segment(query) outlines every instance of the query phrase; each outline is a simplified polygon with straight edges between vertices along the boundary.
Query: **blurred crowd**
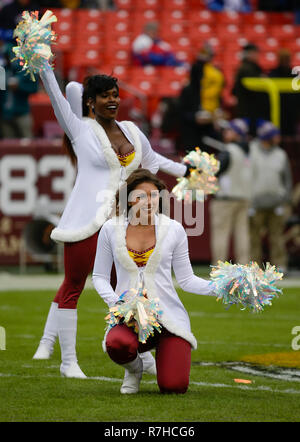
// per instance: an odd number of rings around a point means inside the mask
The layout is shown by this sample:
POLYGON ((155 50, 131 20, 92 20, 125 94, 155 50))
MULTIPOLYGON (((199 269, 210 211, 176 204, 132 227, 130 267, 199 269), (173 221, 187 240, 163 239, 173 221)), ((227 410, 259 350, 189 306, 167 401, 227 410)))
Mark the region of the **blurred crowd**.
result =
MULTIPOLYGON (((293 137, 298 133, 300 102, 300 95, 293 92, 282 94, 280 104, 280 123, 277 127, 271 120, 270 100, 267 93, 250 90, 243 82, 243 78, 290 78, 297 75, 292 73, 291 54, 287 48, 280 49, 276 67, 268 72, 264 71, 259 63, 259 46, 248 42, 242 49, 240 65, 235 74, 232 91, 233 102, 230 108, 224 106, 222 96, 225 84, 225 78, 222 70, 214 64, 214 49, 204 42, 191 66, 178 60, 170 44, 160 39, 158 22, 149 22, 132 44, 132 66, 182 66, 189 71, 189 81, 175 97, 162 99, 153 118, 149 123, 151 136, 151 128, 159 131, 159 137, 173 139, 178 154, 182 156, 189 149, 199 146, 218 157, 221 165, 219 176, 220 189, 212 200, 210 206, 212 262, 229 258, 232 237, 235 260, 244 264, 251 259, 261 263, 265 258, 264 245, 267 237, 270 260, 284 271, 289 267, 284 235, 286 221, 292 210, 293 180, 289 158, 281 143, 281 137, 293 137)), ((32 0, 0 1, 0 66, 6 70, 6 88, 0 91, 0 138, 34 138, 32 117, 29 104, 30 95, 38 92, 39 85, 21 72, 12 56, 12 32, 19 20, 23 10, 36 10, 46 7, 115 9, 113 0, 48 0, 36 2, 32 0)), ((249 12, 253 6, 253 2, 246 0, 206 0, 207 8, 214 11, 227 10, 249 12)), ((294 11, 297 18, 298 2, 293 0, 281 1, 256 1, 257 9, 268 11, 294 11)))

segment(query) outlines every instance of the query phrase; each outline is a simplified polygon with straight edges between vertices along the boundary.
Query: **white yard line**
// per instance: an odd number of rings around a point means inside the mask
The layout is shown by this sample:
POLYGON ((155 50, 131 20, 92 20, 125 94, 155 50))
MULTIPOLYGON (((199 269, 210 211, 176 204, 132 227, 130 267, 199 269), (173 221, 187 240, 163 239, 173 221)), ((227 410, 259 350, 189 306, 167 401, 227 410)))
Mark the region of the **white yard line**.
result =
MULTIPOLYGON (((251 391, 264 391, 274 393, 295 395, 300 394, 300 389, 273 389, 275 388, 265 386, 251 387, 244 385, 244 386, 219 383, 210 383, 206 382, 190 381, 190 385, 212 388, 227 388, 244 390, 251 391)), ((35 379, 43 377, 46 378, 58 378, 58 375, 36 375, 38 376, 30 375, 20 375, 9 373, 0 373, 0 377, 4 378, 7 377, 16 377, 30 379, 36 378, 35 379)), ((122 383, 123 379, 116 378, 112 378, 101 376, 97 376, 95 377, 89 377, 85 379, 79 381, 95 381, 117 383, 122 383)), ((157 384, 156 380, 142 380, 142 384, 157 384)))
MULTIPOLYGON (((50 275, 46 274, 38 275, 24 275, 12 274, 8 272, 2 272, 0 275, 0 291, 11 291, 42 290, 57 290, 62 282, 63 282, 64 276, 63 274, 58 274, 50 275)), ((300 287, 300 278, 289 277, 278 283, 278 288, 293 287, 300 287)), ((87 280, 85 287, 87 289, 94 289, 91 277, 90 276, 87 280)), ((176 289, 180 288, 176 280, 174 278, 173 282, 176 289)), ((300 295, 300 289, 299 292, 300 295)))

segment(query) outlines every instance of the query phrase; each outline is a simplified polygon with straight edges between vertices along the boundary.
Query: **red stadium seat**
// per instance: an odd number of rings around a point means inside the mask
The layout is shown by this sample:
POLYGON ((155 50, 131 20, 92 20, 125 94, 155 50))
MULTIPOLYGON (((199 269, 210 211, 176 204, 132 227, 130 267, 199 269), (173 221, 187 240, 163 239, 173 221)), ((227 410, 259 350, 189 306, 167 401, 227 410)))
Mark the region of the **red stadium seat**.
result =
POLYGON ((190 1, 188 0, 163 0, 159 3, 161 3, 162 7, 164 10, 168 9, 173 10, 177 10, 181 9, 184 10, 190 7, 190 1))
POLYGON ((134 0, 114 0, 115 4, 118 9, 125 9, 130 10, 134 8, 135 6, 136 1, 134 0))
POLYGON ((54 47, 56 49, 65 52, 71 51, 73 48, 73 34, 69 33, 59 33, 57 37, 56 43, 54 47))
POLYGON ((185 36, 181 35, 177 37, 171 36, 170 38, 166 39, 173 49, 179 50, 183 50, 190 49, 191 47, 191 41, 188 36, 185 36))
POLYGON ((212 38, 216 35, 214 28, 210 25, 206 24, 200 24, 190 27, 189 32, 189 38, 191 39, 192 43, 192 44, 197 43, 197 45, 212 38))
POLYGON ((269 37, 268 29, 265 25, 261 24, 257 24, 253 25, 248 25, 244 26, 244 37, 248 39, 250 41, 256 41, 261 39, 265 39, 268 35, 269 37))
POLYGON ((186 85, 189 79, 189 70, 182 67, 161 67, 160 70, 158 85, 158 90, 157 92, 159 97, 167 96, 165 97, 177 96, 185 85, 186 85))
POLYGON ((200 0, 187 0, 188 2, 188 7, 189 9, 197 11, 202 10, 206 10, 207 8, 205 2, 206 1, 200 0))
POLYGON ((75 21, 78 22, 82 22, 97 21, 101 22, 103 20, 104 14, 105 13, 100 10, 96 9, 79 9, 74 11, 75 17, 75 21))
POLYGON ((269 38, 263 39, 259 42, 259 49, 266 52, 269 51, 277 51, 281 45, 280 41, 276 38, 272 37, 267 37, 269 38))
POLYGON ((57 17, 58 21, 67 20, 73 20, 74 15, 74 11, 70 9, 64 8, 51 8, 51 10, 56 17, 57 17))
POLYGON ((242 34, 241 29, 238 25, 234 24, 228 24, 226 25, 219 25, 217 28, 216 36, 221 40, 229 40, 236 39, 242 34))
POLYGON ((119 65, 128 66, 131 62, 131 51, 126 49, 120 49, 118 45, 117 44, 113 50, 113 46, 110 46, 109 50, 106 49, 104 58, 106 63, 108 64, 115 65, 119 65))
POLYGON ((253 25, 256 24, 268 24, 269 22, 268 13, 261 11, 255 11, 245 14, 244 21, 245 24, 253 25))
POLYGON ((148 80, 152 82, 157 80, 159 76, 159 70, 157 67, 151 66, 146 66, 142 67, 136 66, 130 69, 130 77, 132 81, 135 81, 148 80))
POLYGON ((148 22, 153 21, 159 20, 160 16, 160 12, 158 10, 152 9, 146 9, 144 10, 136 10, 132 16, 131 16, 134 20, 134 22, 139 21, 140 23, 140 21, 144 23, 148 22))
POLYGON ((212 37, 205 41, 212 47, 212 48, 214 52, 216 52, 220 50, 224 50, 224 44, 222 40, 222 38, 215 36, 213 37, 212 37))
POLYGON ((101 21, 99 20, 79 20, 75 22, 74 27, 74 32, 84 36, 86 32, 87 33, 92 33, 90 34, 103 32, 103 26, 101 21))
POLYGON ((174 22, 174 23, 179 22, 179 23, 184 21, 186 18, 185 10, 175 9, 177 10, 166 10, 162 11, 161 15, 161 19, 162 25, 162 27, 164 23, 171 22, 169 23, 174 22))
POLYGON ((96 67, 100 64, 103 59, 103 50, 98 48, 99 49, 84 49, 78 50, 73 52, 68 55, 68 66, 70 67, 79 66, 92 67, 96 67))
POLYGON ((107 37, 105 43, 106 48, 112 45, 114 48, 117 47, 120 49, 131 50, 132 43, 132 39, 129 36, 120 34, 113 34, 111 37, 111 39, 107 39, 107 37))
POLYGON ((183 85, 179 80, 175 79, 170 81, 166 81, 160 80, 157 86, 156 91, 156 95, 161 98, 166 97, 177 97, 180 93, 182 89, 183 85))
POLYGON ((300 37, 293 39, 289 41, 289 42, 287 47, 286 42, 282 42, 281 47, 285 47, 291 51, 292 52, 299 52, 300 50, 300 37))
POLYGON ((173 23, 173 22, 167 26, 162 27, 160 31, 161 38, 168 41, 172 40, 172 41, 182 37, 184 37, 188 36, 188 30, 185 24, 181 23, 173 23))
POLYGON ((288 24, 284 24, 282 25, 270 25, 268 29, 269 29, 272 36, 280 40, 293 39, 296 37, 296 30, 295 26, 288 24))
POLYGON ((126 66, 120 65, 103 64, 99 64, 97 68, 98 68, 99 74, 103 74, 110 75, 115 77, 119 80, 125 82, 127 82, 129 78, 130 71, 126 66))
POLYGON ((142 78, 134 81, 131 78, 130 84, 136 89, 147 96, 154 96, 156 95, 157 83, 157 79, 148 79, 142 78))
POLYGON ((189 22, 192 24, 196 23, 201 24, 215 24, 216 22, 216 13, 206 10, 189 10, 188 17, 189 22))
POLYGON ((116 38, 119 36, 124 36, 122 35, 130 36, 132 31, 130 21, 114 21, 110 22, 105 22, 104 26, 103 27, 103 32, 104 32, 107 39, 116 38))
POLYGON ((292 25, 296 22, 295 21, 294 13, 282 12, 269 12, 268 15, 269 19, 269 23, 282 25, 285 24, 290 24, 292 25))
POLYGON ((228 11, 224 12, 221 12, 218 14, 216 16, 218 24, 224 24, 222 25, 228 24, 226 25, 233 24, 238 25, 242 24, 243 20, 243 15, 238 13, 234 11, 228 11))
POLYGON ((105 15, 103 19, 103 25, 106 29, 119 23, 123 23, 125 22, 126 24, 130 23, 130 19, 132 12, 125 9, 126 10, 114 11, 106 11, 105 15))
POLYGON ((62 33, 72 33, 73 29, 73 20, 69 19, 66 20, 62 19, 63 20, 58 20, 58 22, 53 23, 53 29, 58 35, 62 33))
POLYGON ((193 61, 196 54, 195 53, 195 49, 193 48, 188 48, 184 49, 180 47, 179 48, 173 47, 173 51, 175 54, 177 59, 182 62, 185 63, 190 63, 193 61))
POLYGON ((167 81, 176 80, 180 81, 181 83, 185 83, 186 81, 189 77, 189 69, 186 68, 181 66, 177 66, 179 67, 162 67, 158 69, 158 72, 159 78, 162 78, 167 81))
POLYGON ((276 52, 272 52, 271 51, 267 52, 261 52, 259 58, 259 62, 262 68, 267 71, 275 67, 275 66, 277 62, 277 56, 276 52))
POLYGON ((236 51, 236 52, 229 53, 225 53, 223 59, 223 70, 225 71, 234 70, 240 65, 241 61, 241 55, 240 51, 236 51))
POLYGON ((155 10, 161 7, 161 2, 158 0, 135 0, 135 3, 134 8, 137 10, 155 10))
POLYGON ((75 33, 73 40, 74 48, 73 46, 73 51, 79 51, 81 52, 93 49, 99 50, 99 48, 102 52, 104 45, 103 41, 104 43, 103 37, 99 34, 85 34, 83 39, 80 35, 76 34, 75 33))
POLYGON ((298 66, 300 66, 300 51, 296 52, 295 51, 292 55, 292 61, 291 63, 293 67, 298 66))
POLYGON ((53 12, 56 16, 58 20, 57 22, 53 23, 52 28, 57 35, 56 43, 54 48, 63 51, 70 51, 72 48, 72 42, 74 30, 74 15, 72 10, 66 9, 52 9, 53 12))

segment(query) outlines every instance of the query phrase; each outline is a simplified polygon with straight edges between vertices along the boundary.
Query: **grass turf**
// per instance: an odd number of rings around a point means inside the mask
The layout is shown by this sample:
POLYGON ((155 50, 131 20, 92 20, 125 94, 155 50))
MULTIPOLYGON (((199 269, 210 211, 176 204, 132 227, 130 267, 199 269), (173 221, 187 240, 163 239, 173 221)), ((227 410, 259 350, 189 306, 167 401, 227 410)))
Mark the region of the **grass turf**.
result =
POLYGON ((37 347, 54 293, 49 291, 0 292, 0 325, 6 329, 6 350, 0 352, 0 422, 100 421, 105 422, 202 422, 277 421, 294 422, 300 420, 300 382, 241 373, 216 363, 228 361, 239 361, 246 356, 260 355, 260 363, 264 354, 276 354, 286 352, 299 356, 291 347, 293 327, 300 326, 299 311, 299 289, 284 289, 284 294, 261 314, 256 315, 240 310, 235 306, 227 310, 213 298, 188 294, 179 291, 182 301, 190 314, 192 329, 198 341, 198 349, 192 352, 192 363, 189 391, 184 395, 160 395, 154 376, 144 374, 139 395, 123 396, 119 392, 123 376, 123 369, 110 361, 107 355, 102 352, 101 343, 104 334, 106 306, 93 290, 85 290, 79 301, 78 318, 77 350, 80 366, 90 378, 85 380, 67 379, 59 377, 60 354, 58 342, 51 360, 45 361, 33 361, 32 357, 37 347), (248 385, 235 383, 235 377, 253 381, 248 385))

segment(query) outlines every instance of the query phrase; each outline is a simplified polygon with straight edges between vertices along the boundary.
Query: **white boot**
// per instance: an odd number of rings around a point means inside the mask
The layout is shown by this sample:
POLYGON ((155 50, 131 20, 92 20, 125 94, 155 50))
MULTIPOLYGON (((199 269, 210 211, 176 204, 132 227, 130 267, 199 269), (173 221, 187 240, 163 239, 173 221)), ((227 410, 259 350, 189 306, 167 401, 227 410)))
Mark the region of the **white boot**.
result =
POLYGON ((143 365, 142 360, 138 354, 136 359, 132 362, 125 364, 121 365, 125 368, 125 374, 123 382, 120 391, 123 394, 133 394, 138 393, 139 389, 139 385, 142 377, 143 369, 143 365))
POLYGON ((61 375, 70 378, 86 378, 86 375, 82 371, 79 366, 77 361, 76 350, 77 319, 77 309, 58 309, 58 329, 59 341, 61 349, 61 354, 62 362, 60 368, 61 375))
POLYGON ((155 375, 157 374, 156 367, 156 363, 155 359, 152 355, 150 351, 142 353, 139 353, 140 358, 142 359, 143 367, 143 373, 145 373, 155 375))
POLYGON ((45 360, 50 359, 53 352, 55 342, 58 335, 58 323, 57 319, 58 303, 52 302, 50 308, 46 322, 42 338, 41 337, 40 343, 36 352, 33 357, 33 359, 38 360, 45 360))

